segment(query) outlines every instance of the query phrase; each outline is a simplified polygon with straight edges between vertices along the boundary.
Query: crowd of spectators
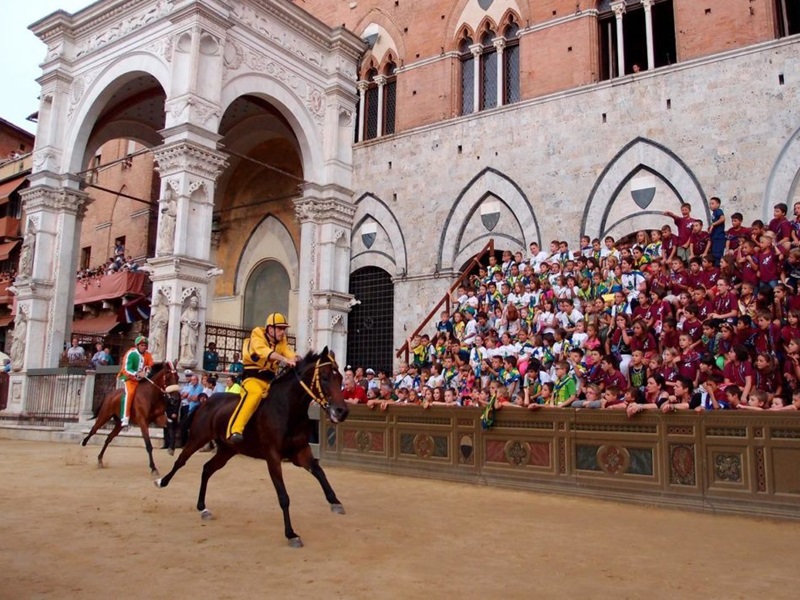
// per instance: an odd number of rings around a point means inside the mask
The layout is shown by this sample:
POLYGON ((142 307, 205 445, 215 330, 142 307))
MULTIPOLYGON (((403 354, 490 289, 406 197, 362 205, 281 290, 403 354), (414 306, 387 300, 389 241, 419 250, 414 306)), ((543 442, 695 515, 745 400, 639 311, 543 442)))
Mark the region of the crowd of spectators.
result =
POLYGON ((442 313, 434 331, 409 339, 410 360, 391 376, 368 369, 348 370, 345 376, 345 398, 384 409, 393 404, 484 406, 484 426, 491 426, 494 411, 507 406, 534 410, 545 406, 626 411, 629 417, 643 411, 710 410, 800 410, 800 202, 794 205, 794 218, 789 220, 785 203, 774 206, 774 218, 766 225, 758 219, 745 227, 741 213, 732 214, 728 223, 718 198, 711 198, 711 224, 693 217, 691 205, 683 203, 680 214, 663 213, 673 221, 654 231, 640 231, 627 243, 583 237, 574 251, 566 240, 552 240, 547 251, 532 242, 528 253, 503 251, 501 261, 492 255, 453 297, 454 311, 442 313))
POLYGON ((109 275, 122 272, 136 272, 141 268, 131 255, 125 255, 125 246, 117 242, 115 246, 114 256, 108 258, 106 262, 93 268, 87 268, 78 270, 77 275, 78 282, 86 288, 93 283, 99 284, 100 279, 105 275, 109 275))

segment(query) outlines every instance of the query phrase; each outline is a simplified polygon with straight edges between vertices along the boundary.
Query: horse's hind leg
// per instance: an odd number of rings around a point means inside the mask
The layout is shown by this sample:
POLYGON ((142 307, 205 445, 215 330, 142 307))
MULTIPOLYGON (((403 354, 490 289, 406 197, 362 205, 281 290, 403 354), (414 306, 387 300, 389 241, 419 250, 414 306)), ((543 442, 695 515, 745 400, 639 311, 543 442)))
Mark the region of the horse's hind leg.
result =
POLYGON ((276 491, 283 514, 285 530, 285 534, 290 546, 298 548, 303 546, 302 540, 294 531, 291 524, 289 509, 290 501, 282 475, 281 457, 275 452, 270 452, 266 460, 268 465, 269 473, 276 491))
POLYGON ((201 512, 201 518, 205 520, 212 518, 212 513, 207 508, 205 502, 208 481, 215 472, 224 467, 227 463, 237 452, 226 444, 220 444, 217 452, 210 460, 205 463, 203 468, 197 506, 197 510, 201 512))
POLYGON ((296 454, 293 459, 293 463, 306 469, 315 477, 320 484, 327 500, 331 506, 331 511, 341 515, 346 513, 341 503, 338 499, 317 459, 313 455, 310 446, 306 446, 296 454))
POLYGON ((122 425, 120 420, 115 414, 114 419, 115 425, 111 432, 108 435, 104 443, 103 447, 98 455, 97 462, 99 467, 103 467, 103 457, 107 447, 114 438, 119 434, 122 429, 122 425))

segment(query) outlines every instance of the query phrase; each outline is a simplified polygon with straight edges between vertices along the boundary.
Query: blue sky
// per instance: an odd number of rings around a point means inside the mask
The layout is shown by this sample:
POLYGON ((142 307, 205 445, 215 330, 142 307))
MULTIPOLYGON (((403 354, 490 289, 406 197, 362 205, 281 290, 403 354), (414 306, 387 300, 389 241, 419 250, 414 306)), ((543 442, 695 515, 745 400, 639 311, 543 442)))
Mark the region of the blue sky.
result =
POLYGON ((0 117, 35 134, 35 124, 26 121, 25 117, 38 110, 39 85, 35 81, 41 73, 39 66, 45 56, 46 46, 27 28, 30 24, 55 11, 61 9, 73 13, 92 3, 92 0, 6 0, 0 24, 0 80, 4 89, 0 97, 0 117))

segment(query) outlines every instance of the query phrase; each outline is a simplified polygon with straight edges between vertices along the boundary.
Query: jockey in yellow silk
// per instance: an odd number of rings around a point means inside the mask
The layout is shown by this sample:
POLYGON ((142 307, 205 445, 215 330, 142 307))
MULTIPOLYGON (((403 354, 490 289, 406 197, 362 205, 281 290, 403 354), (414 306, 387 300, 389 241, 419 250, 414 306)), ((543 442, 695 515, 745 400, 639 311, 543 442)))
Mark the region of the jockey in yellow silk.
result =
POLYGON ((256 327, 251 333, 251 337, 243 342, 242 360, 244 368, 241 397, 229 421, 227 433, 228 441, 234 444, 242 443, 245 426, 264 398, 266 398, 272 381, 283 366, 295 367, 296 361, 296 353, 288 344, 286 333, 289 325, 284 315, 280 313, 272 313, 267 318, 265 327, 256 327))
POLYGON ((122 427, 128 427, 131 407, 138 384, 141 379, 148 376, 153 363, 152 355, 147 351, 148 345, 148 339, 140 335, 135 340, 135 346, 125 354, 121 362, 121 369, 118 376, 126 385, 121 399, 120 414, 122 427))

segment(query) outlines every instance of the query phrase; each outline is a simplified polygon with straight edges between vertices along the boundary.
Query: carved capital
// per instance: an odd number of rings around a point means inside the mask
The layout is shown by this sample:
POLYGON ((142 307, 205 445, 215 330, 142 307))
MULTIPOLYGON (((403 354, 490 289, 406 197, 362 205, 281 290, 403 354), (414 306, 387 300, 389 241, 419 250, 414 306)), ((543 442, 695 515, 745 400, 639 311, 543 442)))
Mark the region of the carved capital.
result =
POLYGON ((156 168, 162 177, 167 177, 184 172, 215 181, 227 165, 226 156, 215 150, 189 142, 181 141, 158 147, 153 153, 157 164, 156 168))
POLYGON ((616 0, 611 3, 611 7, 618 20, 623 18, 622 17, 626 12, 626 5, 625 0, 616 0))
POLYGON ((380 87, 384 86, 385 85, 387 81, 387 77, 383 75, 377 75, 374 79, 375 83, 380 87))
POLYGON ((498 53, 501 53, 504 49, 506 45, 506 41, 503 37, 499 37, 492 40, 493 45, 497 49, 498 53))
POLYGON ((470 52, 471 52, 476 59, 479 58, 483 51, 483 45, 479 43, 477 43, 470 46, 469 47, 470 52))
POLYGON ((361 80, 357 82, 357 87, 359 91, 360 95, 361 95, 365 94, 369 87, 370 83, 370 82, 365 80, 361 80))
POLYGON ((45 210, 74 215, 79 218, 83 217, 90 201, 88 194, 78 190, 67 188, 58 189, 47 186, 35 186, 20 193, 25 211, 29 214, 38 211, 45 210))
POLYGON ((653 5, 655 0, 641 0, 642 5, 645 11, 647 12, 651 11, 653 5))
POLYGON ((355 206, 350 202, 335 198, 327 198, 323 199, 310 197, 306 197, 295 200, 295 206, 296 214, 300 223, 312 222, 316 224, 329 223, 333 222, 348 227, 352 226, 353 219, 355 212, 355 206))

